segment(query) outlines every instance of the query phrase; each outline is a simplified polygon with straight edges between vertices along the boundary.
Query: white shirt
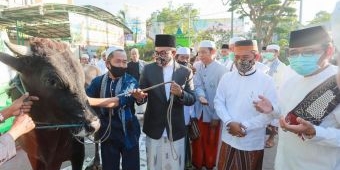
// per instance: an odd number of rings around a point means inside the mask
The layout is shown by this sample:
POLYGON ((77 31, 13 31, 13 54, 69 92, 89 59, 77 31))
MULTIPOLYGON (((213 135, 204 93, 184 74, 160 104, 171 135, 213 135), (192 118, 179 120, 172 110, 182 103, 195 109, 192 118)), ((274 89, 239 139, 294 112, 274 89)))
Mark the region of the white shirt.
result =
MULTIPOLYGON (((272 69, 275 60, 276 64, 278 64, 276 68, 271 76, 272 77, 276 87, 277 92, 281 91, 280 90, 280 87, 290 78, 294 76, 299 75, 297 73, 288 66, 287 66, 278 59, 277 58, 273 61, 264 61, 264 64, 270 68, 267 73, 269 74, 271 68, 272 69)), ((277 127, 279 126, 279 119, 274 119, 270 124, 277 127)), ((279 94, 278 97, 279 98, 280 98, 279 94)))
MULTIPOLYGON (((340 170, 340 106, 338 105, 328 116, 327 115, 319 126, 314 126, 316 130, 316 136, 309 140, 307 139, 304 141, 295 134, 288 132, 283 132, 279 127, 279 137, 280 139, 278 144, 275 169, 278 170, 333 170, 340 170)), ((289 112, 312 90, 331 76, 337 73, 337 67, 333 66, 329 66, 319 74, 310 77, 294 76, 283 85, 281 89, 281 96, 279 101, 281 112, 284 116, 289 112)))
MULTIPOLYGON (((288 66, 283 63, 277 59, 278 65, 276 69, 273 73, 272 77, 275 83, 276 87, 277 90, 280 91, 280 87, 290 78, 293 76, 297 75, 297 73, 288 66)), ((264 63, 269 69, 270 67, 271 69, 273 62, 269 61, 265 61, 264 63)), ((269 73, 269 70, 268 71, 269 73)))
POLYGON ((100 70, 100 74, 102 75, 106 73, 108 71, 104 60, 102 59, 100 59, 97 63, 96 65, 99 69, 100 70))
MULTIPOLYGON (((163 68, 163 78, 164 82, 172 81, 172 77, 174 69, 174 60, 172 60, 164 67, 163 68)), ((165 86, 166 97, 169 101, 170 95, 170 88, 171 84, 169 83, 165 84, 165 86)), ((166 128, 165 130, 164 128, 163 135, 163 136, 167 136, 166 128)))
POLYGON ((223 122, 222 141, 239 150, 248 151, 260 150, 264 149, 265 137, 265 129, 267 124, 271 122, 273 116, 269 114, 258 113, 253 105, 253 101, 258 99, 258 95, 262 95, 269 99, 273 103, 277 103, 277 98, 275 85, 271 77, 261 71, 257 71, 253 74, 248 76, 241 76, 236 70, 225 74, 220 81, 219 85, 218 85, 214 102, 217 114, 223 122), (247 135, 244 137, 235 137, 228 133, 226 126, 231 121, 241 123, 248 128, 246 130, 247 135))
POLYGON ((191 106, 184 106, 184 111, 185 125, 189 125, 190 121, 190 117, 193 117, 194 115, 194 107, 193 105, 191 106))

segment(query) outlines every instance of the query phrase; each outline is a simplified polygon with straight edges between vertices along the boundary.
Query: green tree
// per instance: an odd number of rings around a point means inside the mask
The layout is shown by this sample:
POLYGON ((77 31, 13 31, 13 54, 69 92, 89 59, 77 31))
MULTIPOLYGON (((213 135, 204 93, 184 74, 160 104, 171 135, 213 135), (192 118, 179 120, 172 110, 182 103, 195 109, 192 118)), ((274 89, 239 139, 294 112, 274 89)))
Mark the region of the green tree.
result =
POLYGON ((313 19, 314 20, 309 21, 309 24, 307 25, 315 25, 322 24, 326 22, 330 21, 331 17, 331 14, 325 11, 321 11, 317 13, 313 19))
POLYGON ((220 46, 224 43, 228 43, 228 41, 230 38, 230 32, 227 31, 222 29, 211 29, 203 31, 202 31, 198 33, 194 40, 195 40, 195 43, 198 43, 203 40, 210 40, 215 41, 217 48, 222 47, 220 46))
POLYGON ((264 45, 268 45, 272 40, 273 35, 276 28, 279 23, 284 22, 288 22, 292 21, 297 18, 295 14, 296 10, 293 6, 297 0, 229 0, 230 4, 229 11, 234 11, 238 14, 240 18, 249 17, 254 25, 255 35, 256 33, 256 39, 264 45))
POLYGON ((166 34, 175 34, 178 28, 182 28, 181 29, 185 35, 186 34, 187 36, 191 36, 195 34, 193 27, 193 21, 195 17, 196 19, 199 13, 199 11, 198 10, 193 8, 189 5, 182 5, 174 9, 172 6, 171 6, 164 8, 160 11, 154 12, 151 16, 147 21, 147 25, 149 26, 158 22, 162 23, 164 24, 164 28, 163 32, 166 34), (189 27, 189 20, 190 22, 190 30, 189 27))
POLYGON ((130 57, 130 50, 133 48, 137 48, 139 50, 140 58, 141 59, 147 61, 151 61, 152 59, 152 58, 154 51, 154 42, 152 40, 148 39, 147 38, 146 44, 143 46, 136 46, 138 45, 129 46, 125 47, 125 51, 127 51, 128 57, 129 59, 130 57))
POLYGON ((117 20, 124 24, 127 24, 126 16, 126 12, 123 10, 119 10, 117 14, 117 20))

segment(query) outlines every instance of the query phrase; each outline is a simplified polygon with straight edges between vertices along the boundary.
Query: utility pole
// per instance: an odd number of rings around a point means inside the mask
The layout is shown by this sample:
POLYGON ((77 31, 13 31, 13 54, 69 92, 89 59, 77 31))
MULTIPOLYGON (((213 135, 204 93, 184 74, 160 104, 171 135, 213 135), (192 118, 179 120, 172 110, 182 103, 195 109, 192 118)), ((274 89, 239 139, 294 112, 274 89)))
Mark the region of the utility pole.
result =
MULTIPOLYGON (((230 31, 230 35, 232 39, 233 36, 233 28, 234 22, 233 24, 234 20, 234 11, 232 8, 231 13, 231 20, 230 27, 231 25, 230 31)), ((231 4, 233 4, 233 0, 229 0, 226 2, 225 2, 222 0, 221 0, 223 5, 226 6, 229 4, 231 8, 232 7, 231 4)))
MULTIPOLYGON (((232 8, 231 15, 231 29, 230 34, 231 34, 230 36, 232 39, 233 35, 233 28, 234 22, 233 24, 234 20, 234 11, 232 8)), ((234 3, 233 2, 233 0, 231 0, 231 3, 230 4, 234 3)))
POLYGON ((300 0, 300 5, 299 18, 299 22, 301 26, 302 24, 302 18, 303 4, 303 0, 300 0))
POLYGON ((191 46, 191 34, 190 30, 191 26, 191 8, 193 4, 191 3, 187 3, 183 4, 187 7, 188 7, 189 12, 188 23, 188 38, 189 44, 188 42, 189 49, 191 46))

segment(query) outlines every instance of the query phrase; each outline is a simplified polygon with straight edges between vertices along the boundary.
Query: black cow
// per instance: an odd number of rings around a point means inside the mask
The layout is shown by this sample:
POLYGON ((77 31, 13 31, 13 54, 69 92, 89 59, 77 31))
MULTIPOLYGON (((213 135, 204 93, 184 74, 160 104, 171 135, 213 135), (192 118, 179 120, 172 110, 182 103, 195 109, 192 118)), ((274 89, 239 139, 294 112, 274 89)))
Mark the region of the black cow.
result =
MULTIPOLYGON (((23 89, 27 91, 32 95, 39 97, 39 101, 35 102, 31 110, 30 115, 37 125, 44 124, 55 124, 84 125, 77 128, 68 128, 36 129, 25 135, 19 138, 19 142, 28 155, 34 170, 59 170, 63 161, 71 160, 73 170, 81 170, 84 157, 84 145, 75 140, 75 136, 80 134, 87 135, 92 134, 99 129, 100 125, 99 120, 92 109, 90 108, 84 88, 84 73, 78 59, 75 58, 69 48, 66 44, 47 39, 39 38, 32 38, 30 41, 30 47, 16 45, 6 42, 6 44, 18 57, 14 57, 4 53, 0 53, 0 61, 17 70, 24 88, 23 89)), ((11 93, 12 100, 22 95, 15 88, 11 93)))

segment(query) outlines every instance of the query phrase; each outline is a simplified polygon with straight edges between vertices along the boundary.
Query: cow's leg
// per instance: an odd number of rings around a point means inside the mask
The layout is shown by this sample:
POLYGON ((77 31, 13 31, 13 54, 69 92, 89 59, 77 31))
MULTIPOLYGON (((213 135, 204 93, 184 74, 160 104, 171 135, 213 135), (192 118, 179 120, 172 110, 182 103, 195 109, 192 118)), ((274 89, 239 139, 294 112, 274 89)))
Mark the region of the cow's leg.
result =
MULTIPOLYGON (((84 144, 81 143, 74 139, 72 139, 73 144, 71 160, 72 166, 72 170, 82 170, 83 163, 85 154, 85 149, 84 144)), ((82 142, 84 142, 84 139, 81 139, 82 142)))

